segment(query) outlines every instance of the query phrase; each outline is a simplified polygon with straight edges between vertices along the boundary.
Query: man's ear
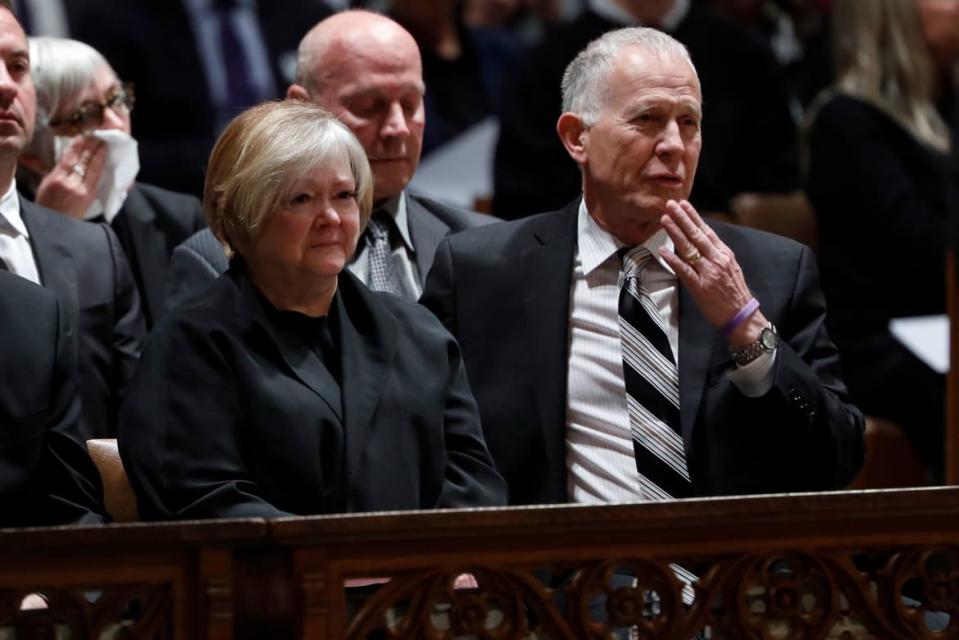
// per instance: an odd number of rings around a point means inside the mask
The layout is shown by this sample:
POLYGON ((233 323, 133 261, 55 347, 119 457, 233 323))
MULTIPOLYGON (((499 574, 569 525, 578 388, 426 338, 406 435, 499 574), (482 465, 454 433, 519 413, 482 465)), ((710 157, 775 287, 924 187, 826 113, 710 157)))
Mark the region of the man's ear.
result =
POLYGON ((305 87, 294 83, 289 86, 286 95, 288 99, 297 99, 307 101, 311 100, 309 94, 305 87))
POLYGON ((587 160, 587 155, 585 145, 588 132, 580 116, 569 112, 562 114, 559 118, 556 125, 558 134, 562 143, 573 160, 579 165, 584 165, 587 160))

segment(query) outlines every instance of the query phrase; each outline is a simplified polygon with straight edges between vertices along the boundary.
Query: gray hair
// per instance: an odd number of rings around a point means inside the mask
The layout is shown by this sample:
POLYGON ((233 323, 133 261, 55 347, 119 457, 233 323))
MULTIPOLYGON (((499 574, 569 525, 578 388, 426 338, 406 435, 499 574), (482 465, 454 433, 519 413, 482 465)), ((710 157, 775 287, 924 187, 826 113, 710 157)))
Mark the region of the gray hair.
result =
POLYGON ((631 27, 610 31, 589 43, 566 68, 562 81, 562 111, 579 115, 588 126, 595 123, 609 95, 608 77, 621 50, 632 45, 642 47, 662 59, 678 58, 687 62, 695 75, 696 71, 688 51, 684 45, 669 35, 655 29, 643 27, 631 27))
POLYGON ((25 150, 48 166, 53 164, 54 147, 53 142, 54 135, 49 125, 51 118, 65 105, 89 88, 98 73, 105 69, 116 75, 109 63, 96 49, 80 41, 65 38, 45 37, 30 37, 28 41, 32 77, 36 91, 36 127, 33 139, 25 150))
POLYGON ((310 102, 298 100, 288 100, 277 102, 266 102, 245 111, 232 120, 217 140, 208 161, 202 205, 211 230, 232 255, 237 240, 254 238, 266 217, 286 199, 295 182, 319 167, 345 158, 349 163, 355 183, 360 212, 361 232, 367 224, 372 207, 373 180, 366 153, 352 132, 329 112, 310 102))
POLYGON ((948 127, 938 112, 934 103, 936 80, 936 65, 925 41, 919 14, 914 0, 837 0, 833 5, 833 27, 838 90, 859 98, 879 108, 925 144, 940 151, 948 151, 950 143, 948 127))

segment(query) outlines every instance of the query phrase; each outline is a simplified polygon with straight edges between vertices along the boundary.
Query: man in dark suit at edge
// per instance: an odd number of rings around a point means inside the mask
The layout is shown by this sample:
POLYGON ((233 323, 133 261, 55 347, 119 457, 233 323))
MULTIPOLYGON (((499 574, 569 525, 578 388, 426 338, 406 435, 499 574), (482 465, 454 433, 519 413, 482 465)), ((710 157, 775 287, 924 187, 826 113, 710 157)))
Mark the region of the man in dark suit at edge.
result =
POLYGON ((116 236, 108 226, 70 219, 19 197, 14 177, 18 158, 33 134, 35 121, 36 101, 26 37, 9 7, 0 10, 0 54, 4 63, 0 78, 0 193, 0 267, 54 291, 68 314, 75 342, 82 400, 81 430, 83 439, 113 436, 121 397, 136 362, 145 334, 138 296, 128 264, 116 236))
POLYGON ((696 72, 685 48, 669 35, 645 27, 614 31, 593 42, 569 65, 563 80, 563 110, 556 127, 564 146, 581 170, 583 195, 561 210, 450 236, 441 243, 422 298, 459 340, 491 453, 510 487, 510 504, 570 502, 592 503, 659 500, 691 496, 830 489, 844 487, 861 467, 863 417, 850 402, 840 377, 836 350, 824 329, 825 310, 813 256, 807 248, 783 238, 723 224, 705 224, 688 200, 701 148, 702 95, 696 72))
MULTIPOLYGON (((80 408, 74 352, 65 309, 53 293, 10 273, 0 272, 0 372, 0 526, 28 526, 70 524, 96 524, 104 522, 100 478, 78 435, 80 408)), ((0 14, 0 30, 5 17, 0 14)))
MULTIPOLYGON (((423 99, 425 90, 419 49, 413 37, 392 19, 367 11, 358 10, 339 13, 318 23, 301 41, 298 53, 297 82, 288 87, 287 98, 312 101, 330 111, 352 130, 366 151, 374 176, 374 210, 371 222, 350 265, 350 270, 374 290, 386 290, 414 300, 419 297, 438 242, 448 233, 493 222, 495 218, 450 207, 405 190, 419 164, 425 118, 423 99)), ((173 251, 168 306, 172 307, 226 269, 227 261, 209 231, 200 231, 173 251)))

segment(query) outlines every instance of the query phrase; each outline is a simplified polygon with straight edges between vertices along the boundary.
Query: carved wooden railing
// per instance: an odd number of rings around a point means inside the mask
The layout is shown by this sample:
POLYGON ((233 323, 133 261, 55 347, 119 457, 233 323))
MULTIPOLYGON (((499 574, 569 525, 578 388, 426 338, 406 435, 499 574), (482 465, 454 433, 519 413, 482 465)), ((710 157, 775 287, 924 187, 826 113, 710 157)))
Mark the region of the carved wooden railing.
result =
POLYGON ((138 524, 10 530, 0 530, 0 631, 0 638, 86 639, 115 638, 205 638, 216 640, 234 638, 234 557, 257 545, 262 545, 268 534, 268 522, 261 520, 153 524, 138 524), (22 609, 23 600, 41 602, 46 599, 46 607, 22 609))
POLYGON ((428 638, 564 638, 734 638, 959 638, 959 487, 911 490, 697 500, 660 504, 589 507, 575 506, 319 517, 268 521, 251 520, 0 533, 0 627, 17 627, 24 638, 37 628, 71 628, 74 638, 428 638), (22 612, 18 603, 26 593, 44 594, 48 608, 22 612), (672 567, 680 566, 699 575, 684 603, 684 587, 672 567), (374 584, 344 588, 371 577, 374 584))

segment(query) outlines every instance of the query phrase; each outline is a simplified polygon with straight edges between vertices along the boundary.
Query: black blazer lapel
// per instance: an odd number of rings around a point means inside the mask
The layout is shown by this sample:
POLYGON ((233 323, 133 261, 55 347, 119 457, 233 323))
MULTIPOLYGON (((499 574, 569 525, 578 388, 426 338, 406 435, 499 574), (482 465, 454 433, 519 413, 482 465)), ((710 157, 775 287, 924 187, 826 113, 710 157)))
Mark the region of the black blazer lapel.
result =
POLYGON ((276 347, 284 361, 302 383, 309 388, 323 400, 340 420, 344 423, 344 412, 341 398, 340 387, 322 362, 300 336, 288 331, 283 330, 270 320, 264 305, 269 303, 262 299, 250 280, 244 273, 238 286, 240 290, 240 304, 254 317, 254 322, 261 327, 276 347))
POLYGON ((36 205, 21 197, 20 201, 21 215, 27 228, 41 282, 44 286, 55 291, 69 311, 71 320, 71 332, 76 331, 79 317, 79 298, 76 272, 70 247, 65 243, 67 236, 48 227, 53 220, 48 216, 59 214, 40 210, 36 205))
MULTIPOLYGON (((339 337, 342 362, 342 378, 347 482, 346 487, 351 492, 356 480, 364 449, 370 440, 368 436, 374 425, 377 409, 395 358, 397 326, 395 319, 375 298, 377 294, 372 293, 345 269, 340 275, 338 289, 339 337)), ((382 423, 388 415, 376 422, 382 423)))
POLYGON ((576 248, 578 211, 580 199, 578 198, 557 215, 548 217, 548 223, 532 230, 530 248, 523 255, 516 276, 522 287, 523 317, 517 320, 525 327, 523 344, 513 344, 512 348, 533 350, 531 361, 538 364, 541 369, 530 374, 532 388, 528 390, 543 432, 547 456, 551 465, 565 466, 565 418, 569 341, 569 303, 573 261, 576 248))
POLYGON ((439 242, 449 233, 450 227, 424 207, 412 195, 404 194, 406 198, 407 218, 411 239, 414 246, 416 262, 421 281, 425 282, 439 242))
POLYGON ((162 314, 164 309, 165 273, 169 253, 165 244, 165 237, 156 226, 155 212, 135 185, 129 192, 122 208, 114 222, 114 227, 122 227, 122 231, 118 235, 122 241, 129 236, 129 242, 124 242, 124 248, 140 286, 140 294, 148 324, 152 325, 162 314))
POLYGON ((689 451, 696 418, 703 395, 711 358, 716 350, 722 345, 717 345, 717 331, 707 323, 687 291, 679 284, 679 385, 682 435, 687 453, 689 451))

